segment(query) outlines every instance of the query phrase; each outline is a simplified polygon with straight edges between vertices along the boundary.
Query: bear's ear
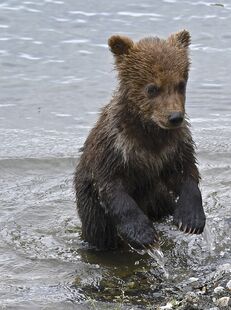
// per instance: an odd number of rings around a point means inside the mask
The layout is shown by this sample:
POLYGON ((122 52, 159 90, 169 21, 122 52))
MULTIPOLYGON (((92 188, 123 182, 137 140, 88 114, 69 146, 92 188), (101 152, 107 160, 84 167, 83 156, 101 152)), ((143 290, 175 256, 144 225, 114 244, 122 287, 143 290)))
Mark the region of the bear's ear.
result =
POLYGON ((125 54, 129 54, 129 52, 134 45, 134 42, 129 38, 124 36, 116 35, 112 35, 108 40, 108 44, 110 48, 112 53, 116 56, 124 55, 125 54))
POLYGON ((191 42, 191 38, 190 34, 187 30, 183 30, 179 32, 171 35, 168 39, 168 42, 172 45, 176 46, 180 48, 188 48, 191 42))

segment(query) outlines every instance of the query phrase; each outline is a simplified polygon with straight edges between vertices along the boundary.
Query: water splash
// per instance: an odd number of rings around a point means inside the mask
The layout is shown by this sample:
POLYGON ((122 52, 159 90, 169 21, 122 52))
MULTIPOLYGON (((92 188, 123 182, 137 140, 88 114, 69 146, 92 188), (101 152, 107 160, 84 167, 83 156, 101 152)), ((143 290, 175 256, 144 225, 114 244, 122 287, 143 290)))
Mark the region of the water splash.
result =
POLYGON ((143 255, 147 254, 154 259, 158 266, 159 267, 161 268, 166 279, 170 278, 169 277, 169 273, 165 266, 165 258, 163 253, 159 247, 155 247, 143 249, 139 250, 134 248, 130 246, 131 248, 139 254, 143 255))
POLYGON ((158 265, 163 271, 165 278, 168 279, 169 277, 169 273, 165 266, 165 258, 163 253, 160 248, 150 248, 152 249, 148 249, 147 252, 152 258, 154 258, 158 265))
POLYGON ((206 244, 208 247, 211 255, 214 252, 215 248, 215 242, 213 234, 212 235, 211 230, 207 223, 202 234, 202 236, 203 238, 206 243, 206 244))

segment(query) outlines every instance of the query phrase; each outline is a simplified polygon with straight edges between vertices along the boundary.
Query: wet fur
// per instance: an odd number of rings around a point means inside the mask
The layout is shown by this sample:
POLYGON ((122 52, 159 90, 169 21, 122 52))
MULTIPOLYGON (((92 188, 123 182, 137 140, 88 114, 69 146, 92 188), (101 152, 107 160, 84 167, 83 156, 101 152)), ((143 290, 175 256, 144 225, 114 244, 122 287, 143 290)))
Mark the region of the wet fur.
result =
MULTIPOLYGON (((170 88, 183 78, 187 79, 189 61, 186 49, 189 43, 188 32, 179 36, 182 43, 176 35, 170 36, 167 42, 156 39, 147 39, 134 44, 132 40, 118 36, 112 37, 109 45, 116 58, 116 67, 118 71, 120 84, 110 103, 102 109, 101 116, 86 140, 75 174, 75 183, 77 207, 82 224, 82 231, 83 239, 99 249, 110 249, 118 247, 122 239, 133 246, 139 248, 149 246, 158 242, 158 235, 153 225, 153 221, 168 215, 174 214, 174 222, 182 230, 193 233, 201 233, 204 227, 205 219, 200 192, 198 188, 199 176, 195 158, 194 145, 186 119, 181 127, 170 130, 163 129, 158 125, 158 121, 166 122, 166 108, 157 103, 150 108, 150 102, 141 91, 143 86, 155 75, 155 81, 168 83, 170 88), (170 53, 172 61, 160 57, 156 50, 159 48, 161 53, 165 50, 170 53), (148 66, 149 61, 153 64, 154 57, 150 50, 155 52, 159 59, 159 63, 154 62, 152 71, 148 66), (153 115, 159 119, 153 122, 153 115), (174 202, 178 196, 178 203, 174 202), (132 48, 134 53, 129 54, 132 48), (181 44, 180 49, 176 44, 181 44)), ((175 110, 177 104, 184 110, 184 96, 178 96, 170 94, 165 102, 169 111, 175 110)))

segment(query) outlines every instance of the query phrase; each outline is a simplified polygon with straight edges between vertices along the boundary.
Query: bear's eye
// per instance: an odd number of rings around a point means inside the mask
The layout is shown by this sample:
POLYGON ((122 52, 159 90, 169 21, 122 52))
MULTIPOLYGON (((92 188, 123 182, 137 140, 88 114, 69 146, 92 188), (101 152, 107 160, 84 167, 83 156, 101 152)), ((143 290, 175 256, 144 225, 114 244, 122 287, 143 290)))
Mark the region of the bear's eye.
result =
POLYGON ((184 94, 186 89, 186 83, 183 81, 179 82, 179 83, 176 88, 176 89, 179 93, 184 94))
POLYGON ((146 91, 149 98, 152 98, 158 96, 159 92, 160 92, 160 88, 157 86, 153 84, 148 84, 146 87, 146 91))

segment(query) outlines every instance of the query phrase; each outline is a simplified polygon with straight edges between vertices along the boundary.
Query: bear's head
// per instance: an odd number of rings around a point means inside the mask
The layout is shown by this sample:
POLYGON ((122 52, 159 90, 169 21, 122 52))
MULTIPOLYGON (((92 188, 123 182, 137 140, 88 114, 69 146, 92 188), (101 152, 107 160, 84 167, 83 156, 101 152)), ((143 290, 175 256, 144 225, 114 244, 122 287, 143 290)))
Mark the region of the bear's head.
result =
POLYGON ((116 35, 112 36, 108 41, 109 46, 115 58, 115 63, 118 74, 120 85, 120 91, 126 94, 126 102, 129 106, 129 109, 135 112, 144 121, 153 122, 163 129, 171 129, 180 127, 184 123, 185 111, 185 103, 186 87, 190 62, 188 55, 188 48, 190 44, 190 35, 188 31, 184 30, 183 31, 173 34, 166 40, 160 39, 156 37, 150 37, 142 39, 136 43, 127 37, 116 35))

